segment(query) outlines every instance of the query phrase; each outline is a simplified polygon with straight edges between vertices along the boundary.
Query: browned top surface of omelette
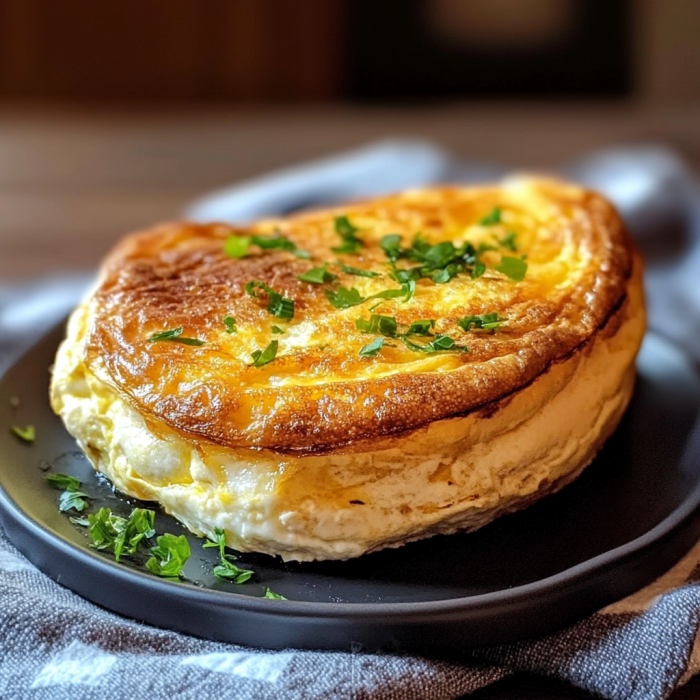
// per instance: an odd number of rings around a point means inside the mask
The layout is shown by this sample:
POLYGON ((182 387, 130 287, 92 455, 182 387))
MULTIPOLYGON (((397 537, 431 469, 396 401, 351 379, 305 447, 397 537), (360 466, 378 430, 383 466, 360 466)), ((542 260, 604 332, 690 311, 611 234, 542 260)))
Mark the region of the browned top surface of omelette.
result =
POLYGON ((88 366, 103 362, 113 385, 153 426, 160 422, 181 433, 229 447, 262 448, 280 452, 312 453, 346 448, 478 409, 521 388, 588 341, 624 301, 632 264, 632 248, 614 209, 597 194, 551 181, 517 179, 498 187, 425 189, 239 228, 223 225, 167 224, 125 238, 105 261, 100 285, 92 297, 86 354, 88 366), (316 283, 298 279, 312 270, 316 283))

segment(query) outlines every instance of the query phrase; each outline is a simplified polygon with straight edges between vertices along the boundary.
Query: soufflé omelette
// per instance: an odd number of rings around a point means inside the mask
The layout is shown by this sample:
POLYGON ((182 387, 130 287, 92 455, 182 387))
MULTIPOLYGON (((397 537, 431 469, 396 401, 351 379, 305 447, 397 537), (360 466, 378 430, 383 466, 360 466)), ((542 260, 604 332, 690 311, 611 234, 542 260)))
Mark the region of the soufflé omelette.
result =
POLYGON ((95 289, 73 314, 56 360, 51 389, 52 406, 95 466, 124 494, 158 503, 195 533, 211 537, 220 528, 233 549, 279 555, 286 560, 345 559, 441 533, 473 530, 564 487, 581 473, 617 426, 633 392, 636 357, 645 328, 641 262, 614 208, 598 194, 558 181, 515 176, 496 186, 427 188, 241 227, 171 222, 123 239, 105 261, 95 289))

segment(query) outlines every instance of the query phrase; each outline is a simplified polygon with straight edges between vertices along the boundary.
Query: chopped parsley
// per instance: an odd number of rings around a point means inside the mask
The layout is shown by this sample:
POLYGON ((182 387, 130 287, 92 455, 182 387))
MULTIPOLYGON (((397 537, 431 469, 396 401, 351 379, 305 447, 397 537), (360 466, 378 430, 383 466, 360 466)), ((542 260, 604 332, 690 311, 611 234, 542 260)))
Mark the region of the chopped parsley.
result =
POLYGON ((521 258, 508 256, 502 256, 500 263, 494 267, 496 270, 502 273, 514 281, 520 281, 525 277, 528 266, 526 262, 521 258))
POLYGON ((348 288, 341 286, 336 290, 324 290, 325 295, 333 307, 340 309, 347 308, 361 304, 367 299, 362 296, 356 288, 348 288))
POLYGON ((226 240, 224 246, 224 251, 227 256, 235 259, 239 259, 248 256, 249 248, 251 241, 251 236, 229 236, 226 240))
POLYGON ((355 322, 356 328, 366 333, 377 334, 393 338, 396 334, 398 325, 394 317, 377 314, 372 314, 369 320, 358 318, 355 322))
POLYGON ((83 511, 87 505, 87 501, 88 495, 80 491, 64 491, 59 498, 59 511, 64 512, 71 510, 75 510, 79 512, 83 511))
POLYGON ((267 293, 268 297, 267 311, 272 315, 287 320, 291 320, 294 315, 294 300, 283 296, 265 283, 260 281, 251 281, 245 285, 245 292, 251 296, 258 298, 262 298, 254 291, 257 288, 267 293))
POLYGON ((297 276, 298 279, 305 282, 316 284, 333 283, 337 278, 335 275, 327 271, 328 263, 326 263, 320 267, 315 267, 303 274, 297 276))
POLYGON ((289 239, 281 235, 278 230, 271 235, 255 235, 251 237, 251 242, 264 250, 271 249, 278 249, 290 252, 296 251, 296 245, 289 239))
POLYGON ((263 597, 267 599, 284 600, 288 600, 284 595, 278 594, 273 591, 268 587, 267 586, 265 594, 263 597))
POLYGON ((182 570, 191 553, 190 545, 184 535, 176 536, 169 533, 157 537, 157 546, 151 548, 152 557, 145 563, 148 570, 161 577, 173 580, 179 580, 182 575, 182 570))
POLYGON ((281 235, 278 231, 271 235, 229 236, 224 243, 224 251, 227 256, 237 259, 247 257, 250 253, 249 249, 251 244, 253 244, 264 250, 275 249, 296 253, 297 251, 296 245, 289 239, 281 235))
POLYGON ((356 276, 371 278, 380 276, 380 273, 368 270, 353 267, 345 264, 339 261, 335 262, 338 266, 344 273, 356 276))
POLYGON ((383 237, 380 242, 380 246, 391 262, 396 262, 402 254, 401 244, 402 240, 401 236, 397 234, 388 234, 383 237))
POLYGON ((505 320, 505 319, 500 318, 497 312, 494 312, 489 314, 475 315, 469 315, 462 318, 457 321, 457 325, 466 332, 470 331, 472 328, 476 329, 491 330, 500 327, 505 320))
POLYGON ((500 206, 496 206, 478 222, 482 226, 490 226, 502 223, 502 210, 500 206))
POLYGON ((241 584, 249 580, 253 575, 254 571, 238 568, 231 560, 237 559, 234 555, 226 553, 225 531, 219 528, 215 528, 216 541, 208 541, 202 546, 205 548, 219 548, 220 563, 214 568, 213 572, 217 577, 231 582, 237 584, 241 584))
POLYGON ((411 323, 405 335, 413 335, 430 336, 436 320, 430 319, 428 320, 420 320, 411 323))
POLYGON ((277 325, 273 325, 271 328, 271 332, 274 334, 285 334, 286 330, 281 328, 277 325))
POLYGON ((364 298, 356 288, 348 288, 341 286, 334 290, 325 290, 324 292, 327 298, 333 307, 338 309, 349 308, 363 303, 368 300, 375 299, 391 299, 403 297, 404 303, 412 297, 415 290, 415 282, 410 282, 401 285, 399 289, 387 289, 364 298))
POLYGON ((28 425, 25 427, 15 426, 11 426, 10 429, 11 433, 24 442, 29 444, 33 443, 36 439, 36 430, 34 425, 28 425))
POLYGON ((264 350, 256 350, 251 353, 251 357, 253 358, 253 362, 251 366, 256 367, 261 367, 271 362, 275 359, 278 349, 279 341, 273 339, 264 350))
MULTIPOLYGON (((376 334, 384 336, 361 348, 360 357, 374 357, 384 346, 384 337, 404 339, 411 335, 428 336, 433 337, 432 330, 435 324, 433 319, 420 320, 411 323, 404 332, 400 332, 398 323, 394 317, 372 313, 369 319, 358 318, 355 322, 356 328, 362 332, 376 334)), ((450 348, 439 347, 435 352, 450 348)), ((455 346, 455 350, 459 350, 459 346, 455 346)), ((438 336, 436 340, 442 337, 438 336)))
POLYGON ((516 241, 517 233, 512 231, 505 234, 505 236, 498 240, 499 245, 504 248, 513 252, 518 252, 518 247, 516 241))
POLYGON ((484 252, 495 248, 486 244, 475 248, 473 244, 466 242, 457 246, 448 240, 432 245, 419 234, 414 237, 409 248, 401 248, 401 238, 397 233, 384 236, 380 244, 392 267, 391 276, 402 284, 413 284, 423 278, 428 278, 437 284, 445 284, 461 273, 468 273, 475 279, 484 274, 486 267, 479 259, 484 252), (416 267, 400 268, 395 264, 400 258, 419 263, 416 267))
POLYGON ((330 249, 334 252, 340 254, 356 254, 364 245, 363 241, 355 235, 360 229, 354 226, 349 220, 347 216, 340 216, 335 218, 334 225, 336 233, 340 236, 343 242, 340 246, 330 249))
POLYGON ((226 332, 230 334, 237 333, 237 329, 236 320, 233 316, 228 315, 223 318, 223 322, 226 328, 226 332))
POLYGON ((385 341, 383 337, 378 337, 368 344, 362 347, 359 353, 361 357, 373 357, 377 355, 384 345, 385 341))
POLYGON ((464 353, 469 352, 469 347, 457 345, 453 339, 446 335, 439 334, 430 342, 426 344, 417 344, 410 340, 405 336, 401 336, 401 340, 408 349, 417 352, 431 353, 444 352, 460 352, 464 353))
POLYGON ((206 342, 196 338, 183 337, 184 327, 180 325, 180 327, 153 334, 148 338, 148 342, 165 342, 163 341, 175 342, 191 346, 202 346, 206 342))
POLYGON ((154 524, 154 511, 138 508, 133 509, 128 519, 112 513, 111 508, 101 508, 97 514, 91 514, 87 515, 88 525, 88 532, 92 542, 92 547, 99 550, 113 552, 117 563, 124 556, 134 555, 139 544, 145 539, 151 538, 155 535, 154 524))
POLYGON ((51 475, 47 475, 46 478, 47 483, 53 488, 60 490, 72 491, 73 492, 79 491, 82 482, 76 477, 60 473, 51 475))
POLYGON ((87 494, 80 491, 81 481, 75 477, 65 474, 60 473, 53 475, 46 475, 47 482, 52 488, 63 491, 59 499, 59 511, 64 512, 71 510, 82 512, 88 503, 84 500, 89 498, 87 494))

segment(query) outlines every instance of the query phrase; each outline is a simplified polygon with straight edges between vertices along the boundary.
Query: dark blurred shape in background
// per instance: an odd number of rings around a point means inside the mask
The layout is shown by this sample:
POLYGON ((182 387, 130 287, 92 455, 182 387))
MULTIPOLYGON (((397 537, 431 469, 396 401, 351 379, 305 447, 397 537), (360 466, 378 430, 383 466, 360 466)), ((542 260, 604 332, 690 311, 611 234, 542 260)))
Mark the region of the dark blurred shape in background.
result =
POLYGON ((623 0, 384 0, 379 2, 355 1, 349 3, 349 18, 344 46, 344 89, 352 97, 377 100, 446 97, 593 97, 626 96, 632 87, 630 52, 631 28, 630 2, 623 0))
POLYGON ((572 98, 646 96, 683 99, 700 95, 700 2, 696 0, 120 0, 116 2, 92 2, 85 0, 0 0, 0 97, 103 103, 319 101, 338 99, 366 101, 422 101, 438 98, 461 99, 489 97, 563 97, 572 98))

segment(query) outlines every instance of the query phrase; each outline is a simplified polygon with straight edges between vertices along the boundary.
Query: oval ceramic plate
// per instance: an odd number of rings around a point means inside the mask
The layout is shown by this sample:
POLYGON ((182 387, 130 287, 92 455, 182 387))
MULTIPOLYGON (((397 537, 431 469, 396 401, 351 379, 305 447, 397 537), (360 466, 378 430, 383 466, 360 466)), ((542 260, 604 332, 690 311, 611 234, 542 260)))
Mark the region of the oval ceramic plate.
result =
MULTIPOLYGON (((354 643, 373 649, 402 649, 429 652, 456 652, 469 647, 506 642, 554 631, 646 585, 674 564, 700 538, 700 433, 696 429, 700 406, 700 384, 691 364, 678 350, 656 336, 648 336, 639 359, 637 390, 623 422, 596 459, 576 482, 524 511, 501 518, 476 533, 437 537, 344 562, 288 563, 263 555, 240 555, 239 566, 254 570, 253 580, 240 586, 217 580, 212 573, 218 551, 202 548, 203 541, 187 533, 193 553, 184 570, 186 582, 162 581, 144 570, 145 556, 118 564, 111 555, 89 549, 86 532, 58 511, 58 492, 47 487, 45 475, 53 471, 79 476, 91 498, 91 510, 105 505, 124 515, 135 505, 97 476, 47 404, 49 368, 62 333, 61 326, 49 334, 8 371, 0 384, 0 459, 0 519, 13 543, 37 566, 55 580, 101 606, 147 623, 213 639, 266 647, 345 648, 354 643), (9 432, 10 425, 36 425, 36 443, 24 444, 9 432), (267 587, 289 600, 271 600, 262 597, 267 587)), ((184 533, 183 528, 172 518, 158 511, 156 532, 184 533)))

